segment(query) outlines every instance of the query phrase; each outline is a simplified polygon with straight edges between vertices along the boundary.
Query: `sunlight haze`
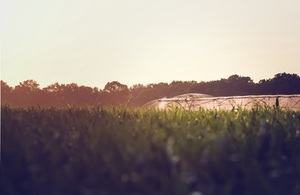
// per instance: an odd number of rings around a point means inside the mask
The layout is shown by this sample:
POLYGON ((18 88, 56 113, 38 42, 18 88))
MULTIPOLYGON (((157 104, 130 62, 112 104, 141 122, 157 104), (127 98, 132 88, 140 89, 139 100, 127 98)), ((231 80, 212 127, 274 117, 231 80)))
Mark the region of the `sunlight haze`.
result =
POLYGON ((17 85, 24 80, 31 79, 36 80, 42 88, 56 82, 65 84, 74 82, 80 85, 103 88, 107 82, 118 81, 129 86, 140 83, 144 84, 164 82, 170 82, 174 80, 191 81, 203 81, 218 80, 236 74, 243 76, 250 76, 256 83, 261 79, 272 78, 275 74, 283 72, 300 74, 300 0, 258 0, 246 1, 230 0, 226 1, 214 0, 209 1, 197 0, 108 0, 0 0, 1 26, 1 79, 13 86, 17 85))

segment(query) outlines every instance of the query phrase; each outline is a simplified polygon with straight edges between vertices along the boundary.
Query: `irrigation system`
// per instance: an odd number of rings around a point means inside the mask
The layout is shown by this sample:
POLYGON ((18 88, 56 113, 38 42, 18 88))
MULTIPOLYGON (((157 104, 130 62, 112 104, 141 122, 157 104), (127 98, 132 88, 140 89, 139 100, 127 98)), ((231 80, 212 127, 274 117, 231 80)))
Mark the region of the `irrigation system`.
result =
POLYGON ((166 109, 181 108, 187 110, 209 109, 226 110, 248 109, 263 108, 278 108, 286 110, 300 111, 300 94, 288 95, 260 95, 238 96, 214 97, 206 94, 190 93, 177 96, 170 98, 163 98, 159 99, 146 103, 143 107, 151 108, 166 109))

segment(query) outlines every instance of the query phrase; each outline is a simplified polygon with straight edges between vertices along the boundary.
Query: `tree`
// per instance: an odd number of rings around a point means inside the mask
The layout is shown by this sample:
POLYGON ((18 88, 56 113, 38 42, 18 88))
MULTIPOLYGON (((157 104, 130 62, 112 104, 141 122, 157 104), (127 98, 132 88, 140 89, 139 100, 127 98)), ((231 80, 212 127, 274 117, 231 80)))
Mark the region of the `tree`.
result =
POLYGON ((128 89, 127 85, 121 84, 121 83, 117 81, 112 81, 114 82, 109 82, 105 85, 104 90, 105 91, 111 93, 126 91, 128 91, 128 89))
POLYGON ((44 99, 44 106, 50 107, 51 106, 59 107, 63 107, 67 104, 65 100, 65 93, 64 95, 65 86, 64 84, 60 84, 57 82, 56 82, 42 89, 46 96, 44 99))
POLYGON ((55 83, 54 83, 42 89, 45 91, 50 93, 54 92, 55 93, 60 93, 62 92, 64 87, 65 87, 65 85, 61 85, 57 82, 55 83))
POLYGON ((117 81, 112 81, 114 82, 108 82, 105 86, 103 92, 101 96, 101 102, 110 106, 116 106, 122 104, 126 104, 128 100, 129 102, 130 96, 130 92, 127 86, 128 85, 121 84, 121 83, 117 81))
POLYGON ((285 73, 280 73, 275 75, 273 79, 270 80, 270 86, 269 86, 273 93, 280 94, 299 94, 300 92, 300 77, 296 74, 290 74, 283 72, 285 73))
POLYGON ((227 81, 228 85, 226 87, 229 93, 229 95, 248 95, 253 94, 253 87, 254 83, 252 79, 249 77, 240 76, 236 74, 231 76, 227 79, 227 81))
POLYGON ((1 104, 5 103, 9 103, 10 98, 12 90, 12 87, 11 87, 5 82, 1 80, 1 104))
POLYGON ((15 89, 16 90, 20 89, 21 90, 24 92, 31 92, 41 90, 39 89, 39 85, 36 81, 32 80, 25 80, 27 81, 23 81, 22 84, 20 81, 19 85, 16 86, 15 89))
POLYGON ((285 73, 280 73, 275 75, 274 78, 266 80, 267 79, 260 80, 258 85, 257 86, 257 90, 258 90, 260 94, 299 94, 300 92, 300 77, 296 74, 290 74, 283 72, 285 73))
POLYGON ((27 106, 40 105, 40 101, 44 99, 41 96, 41 89, 39 89, 39 85, 36 81, 32 80, 25 80, 27 81, 20 82, 19 85, 15 86, 15 87, 12 93, 14 105, 19 106, 27 106))
POLYGON ((12 87, 10 87, 7 83, 2 80, 1 81, 1 95, 6 94, 7 94, 11 93, 12 89, 12 87))

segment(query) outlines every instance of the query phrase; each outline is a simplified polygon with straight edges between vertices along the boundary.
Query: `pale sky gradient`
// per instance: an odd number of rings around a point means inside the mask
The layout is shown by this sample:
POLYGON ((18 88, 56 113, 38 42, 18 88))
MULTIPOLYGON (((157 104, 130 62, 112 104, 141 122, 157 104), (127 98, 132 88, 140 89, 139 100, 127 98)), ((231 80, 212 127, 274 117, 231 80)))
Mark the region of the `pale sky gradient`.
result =
POLYGON ((253 0, 249 1, 233 0, 83 0, 0 0, 1 32, 1 78, 12 87, 27 79, 34 79, 43 87, 56 82, 65 84, 74 82, 80 85, 103 88, 106 83, 116 80, 129 86, 140 83, 145 84, 163 82, 170 82, 174 80, 191 81, 191 80, 202 81, 218 80, 236 74, 243 76, 250 76, 256 83, 261 79, 272 78, 275 74, 283 72, 300 74, 300 0, 253 0))

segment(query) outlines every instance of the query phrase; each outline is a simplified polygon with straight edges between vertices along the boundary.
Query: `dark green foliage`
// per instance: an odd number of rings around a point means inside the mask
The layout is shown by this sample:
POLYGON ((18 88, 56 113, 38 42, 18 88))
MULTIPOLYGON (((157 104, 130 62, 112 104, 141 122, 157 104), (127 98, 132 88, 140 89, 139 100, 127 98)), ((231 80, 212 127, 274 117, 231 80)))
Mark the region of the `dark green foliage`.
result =
POLYGON ((76 194, 200 194, 208 195, 213 194, 250 194, 300 194, 300 112, 282 111, 278 109, 230 112, 222 111, 208 111, 200 110, 195 112, 180 110, 167 111, 145 110, 104 109, 100 108, 80 109, 75 108, 63 109, 43 109, 34 107, 26 109, 12 109, 8 107, 1 107, 1 139, 2 143, 1 174, 1 194, 76 194))

